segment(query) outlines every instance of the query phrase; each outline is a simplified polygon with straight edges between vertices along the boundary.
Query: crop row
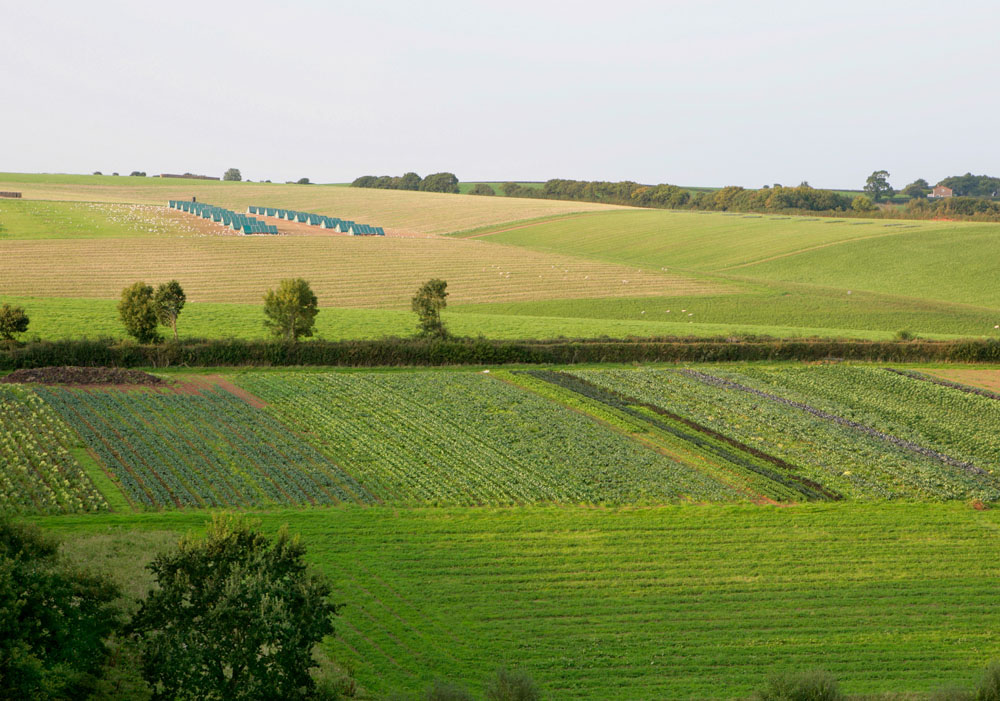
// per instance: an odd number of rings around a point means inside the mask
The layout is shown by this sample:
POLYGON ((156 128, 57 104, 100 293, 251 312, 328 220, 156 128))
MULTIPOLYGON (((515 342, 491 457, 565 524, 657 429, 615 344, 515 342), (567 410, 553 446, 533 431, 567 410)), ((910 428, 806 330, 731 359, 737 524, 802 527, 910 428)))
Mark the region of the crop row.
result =
POLYGON ((279 504, 324 504, 345 501, 369 501, 367 494, 331 462, 263 412, 221 389, 204 390, 200 395, 138 391, 61 389, 47 388, 38 391, 83 438, 114 475, 131 503, 148 507, 204 507, 279 504))
POLYGON ((789 398, 806 397, 816 406, 836 413, 919 446, 922 451, 932 451, 947 458, 942 461, 976 473, 975 481, 998 485, 991 473, 1000 462, 1000 403, 990 397, 969 392, 963 387, 947 386, 872 367, 835 367, 787 368, 778 371, 761 368, 743 368, 739 373, 742 382, 757 385, 762 389, 789 398))
MULTIPOLYGON (((589 370, 572 372, 593 383, 662 408, 795 466, 801 475, 831 491, 853 498, 926 498, 939 499, 1000 499, 1000 485, 987 468, 973 461, 975 454, 954 451, 948 440, 931 441, 926 433, 937 425, 939 438, 950 431, 952 437, 971 434, 961 426, 945 429, 952 422, 930 406, 924 407, 923 434, 911 425, 920 423, 915 411, 910 426, 884 421, 877 423, 872 415, 853 412, 850 407, 827 400, 819 391, 821 386, 853 396, 864 395, 871 404, 886 405, 896 402, 884 389, 868 382, 874 378, 858 377, 854 386, 842 384, 843 377, 823 379, 821 368, 763 369, 747 367, 738 371, 714 369, 709 373, 679 370, 589 370), (775 386, 785 387, 793 377, 801 384, 800 391, 773 391, 775 386)), ((991 401, 874 370, 879 378, 919 385, 945 401, 947 392, 985 402, 991 401)))
POLYGON ((109 505, 71 452, 77 441, 68 426, 32 391, 20 388, 0 386, 0 512, 36 512, 52 513, 93 512, 107 510, 109 505))
POLYGON ((697 470, 666 457, 586 417, 523 390, 479 373, 385 373, 245 374, 238 379, 243 386, 264 400, 284 423, 310 427, 311 440, 382 501, 398 503, 499 504, 542 502, 658 502, 685 498, 704 500, 737 498, 731 491, 697 470))
POLYGON ((755 494, 765 498, 784 500, 824 500, 839 499, 839 495, 797 474, 795 467, 781 460, 655 405, 645 403, 616 391, 596 385, 581 377, 567 373, 542 370, 524 373, 624 413, 639 423, 636 428, 646 434, 653 434, 685 444, 692 452, 686 461, 694 468, 713 473, 725 481, 734 479, 755 494))

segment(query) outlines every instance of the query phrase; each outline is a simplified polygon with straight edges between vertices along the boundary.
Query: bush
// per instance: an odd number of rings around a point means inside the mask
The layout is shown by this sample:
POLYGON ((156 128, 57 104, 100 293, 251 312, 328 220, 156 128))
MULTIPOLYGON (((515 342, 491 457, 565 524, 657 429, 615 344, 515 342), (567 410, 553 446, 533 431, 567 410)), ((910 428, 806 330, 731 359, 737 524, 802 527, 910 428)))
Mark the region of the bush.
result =
POLYGON ((489 701, 539 701, 541 694, 534 682, 529 676, 521 672, 500 669, 487 685, 485 698, 489 701))
POLYGON ((976 690, 974 697, 975 701, 1000 701, 1000 661, 995 661, 990 663, 984 672, 976 690))
POLYGON ((470 190, 469 194, 473 195, 494 196, 497 194, 491 185, 484 183, 478 183, 470 190))
POLYGON ((442 172, 426 176, 420 183, 419 188, 422 191, 448 193, 459 193, 458 179, 453 173, 447 172, 442 172))
POLYGON ((437 681, 428 690, 424 696, 424 701, 473 701, 472 695, 465 689, 454 684, 437 681))
POLYGON ((846 697, 840 692, 837 682, 830 674, 820 671, 810 671, 798 673, 772 676, 764 689, 756 692, 752 698, 756 701, 844 701, 846 697))

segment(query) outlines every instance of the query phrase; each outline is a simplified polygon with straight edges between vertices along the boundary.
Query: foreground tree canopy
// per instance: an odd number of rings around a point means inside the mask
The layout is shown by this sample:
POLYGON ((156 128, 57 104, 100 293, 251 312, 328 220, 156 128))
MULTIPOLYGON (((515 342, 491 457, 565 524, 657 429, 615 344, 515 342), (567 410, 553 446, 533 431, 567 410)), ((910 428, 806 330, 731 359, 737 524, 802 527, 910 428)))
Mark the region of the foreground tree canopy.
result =
POLYGON ((339 607, 328 600, 330 584, 307 570, 304 560, 305 546, 283 528, 273 541, 259 531, 256 524, 237 516, 214 516, 205 538, 184 537, 175 552, 158 556, 150 566, 158 586, 148 594, 129 627, 140 643, 145 677, 153 686, 157 699, 306 699, 315 686, 308 670, 315 666, 311 648, 334 630, 332 619, 339 607))
POLYGON ((112 584, 99 578, 61 566, 57 560, 57 544, 43 537, 37 528, 13 524, 0 518, 0 699, 58 699, 85 698, 97 682, 107 651, 104 641, 119 625, 118 611, 113 604, 119 593, 112 584))

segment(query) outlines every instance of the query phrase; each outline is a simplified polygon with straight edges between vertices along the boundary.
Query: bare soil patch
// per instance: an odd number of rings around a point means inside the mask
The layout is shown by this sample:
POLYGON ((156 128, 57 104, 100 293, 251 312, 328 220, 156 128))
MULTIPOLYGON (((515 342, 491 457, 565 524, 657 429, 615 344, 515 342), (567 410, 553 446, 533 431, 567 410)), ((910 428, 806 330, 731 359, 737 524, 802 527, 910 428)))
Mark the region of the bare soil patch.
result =
POLYGON ((161 386, 164 381, 160 378, 141 371, 119 368, 60 366, 16 370, 0 380, 0 382, 9 383, 65 384, 81 386, 104 385, 161 386))
POLYGON ((1000 393, 1000 370, 989 369, 961 368, 925 370, 924 373, 943 379, 962 384, 989 390, 1000 393))

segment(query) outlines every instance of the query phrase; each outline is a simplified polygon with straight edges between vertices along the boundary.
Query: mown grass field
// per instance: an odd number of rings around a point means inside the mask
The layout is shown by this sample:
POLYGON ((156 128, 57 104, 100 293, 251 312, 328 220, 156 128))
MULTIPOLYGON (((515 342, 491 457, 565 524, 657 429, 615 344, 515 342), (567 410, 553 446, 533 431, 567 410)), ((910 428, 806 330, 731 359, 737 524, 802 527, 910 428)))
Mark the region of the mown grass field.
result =
MULTIPOLYGON (((766 283, 768 290, 752 289, 716 304, 707 314, 713 320, 753 323, 764 317, 779 325, 793 325, 908 330, 923 333, 995 334, 1000 323, 1000 296, 990 264, 1000 252, 1000 225, 986 223, 898 221, 665 211, 620 211, 581 216, 568 220, 544 222, 491 234, 480 232, 478 238, 553 253, 559 252, 656 270, 710 275, 729 282, 766 283), (831 321, 817 324, 817 316, 831 321), (790 299, 774 299, 787 294, 790 299)), ((606 315, 608 307, 604 302, 594 305, 593 316, 606 315)))
MULTIPOLYGON (((323 646, 332 659, 352 670, 370 699, 397 690, 423 691, 435 678, 458 681, 481 691, 484 679, 503 663, 529 672, 553 699, 743 699, 771 673, 821 667, 834 673, 847 692, 926 691, 957 685, 971 688, 985 662, 1000 655, 1000 643, 994 627, 1000 511, 977 511, 961 504, 823 504, 785 508, 742 506, 681 506, 639 509, 542 508, 332 509, 262 513, 264 527, 271 532, 286 523, 304 538, 310 561, 334 580, 338 599, 345 604, 335 637, 323 646)), ((204 511, 153 514, 50 517, 35 520, 67 541, 68 556, 109 570, 132 590, 148 579, 141 567, 176 534, 204 528, 204 511)))

